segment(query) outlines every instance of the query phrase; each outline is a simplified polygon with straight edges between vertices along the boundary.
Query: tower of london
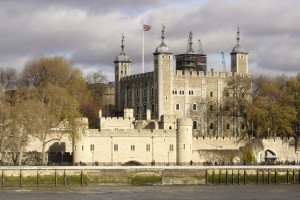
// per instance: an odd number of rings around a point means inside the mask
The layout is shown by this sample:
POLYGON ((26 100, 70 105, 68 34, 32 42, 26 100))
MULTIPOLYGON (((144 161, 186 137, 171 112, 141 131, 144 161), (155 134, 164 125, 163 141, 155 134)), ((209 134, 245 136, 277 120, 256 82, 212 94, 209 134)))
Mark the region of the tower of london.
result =
MULTIPOLYGON (((151 119, 161 120, 162 116, 173 116, 176 118, 192 118, 193 122, 193 134, 199 136, 215 136, 219 137, 230 136, 239 136, 245 129, 245 125, 243 121, 236 117, 229 116, 226 103, 228 96, 224 93, 224 89, 229 78, 238 74, 244 76, 251 76, 248 72, 248 53, 244 51, 240 43, 239 29, 237 33, 237 42, 231 52, 231 72, 226 73, 222 72, 206 71, 207 67, 205 54, 198 54, 193 50, 192 33, 190 31, 188 51, 184 54, 176 55, 176 71, 173 70, 173 53, 166 43, 165 38, 165 28, 162 27, 161 43, 155 50, 153 54, 154 58, 154 71, 140 74, 130 75, 131 60, 124 51, 124 37, 122 40, 121 53, 115 58, 115 104, 117 113, 122 113, 124 108, 132 108, 134 111, 134 117, 139 120, 146 119, 147 109, 150 109, 151 119)), ((174 129, 174 123, 170 122, 169 129, 174 129)))

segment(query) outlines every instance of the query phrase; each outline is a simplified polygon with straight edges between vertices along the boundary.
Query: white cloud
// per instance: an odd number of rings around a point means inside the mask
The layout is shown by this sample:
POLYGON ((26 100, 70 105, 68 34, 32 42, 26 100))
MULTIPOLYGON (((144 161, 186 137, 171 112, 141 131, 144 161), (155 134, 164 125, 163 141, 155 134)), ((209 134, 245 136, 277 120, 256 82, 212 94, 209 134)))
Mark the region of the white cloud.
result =
MULTIPOLYGON (((230 53, 236 42, 236 27, 238 23, 241 28, 241 44, 249 53, 249 71, 271 74, 286 72, 291 74, 299 72, 300 52, 300 27, 296 25, 300 15, 300 2, 296 0, 285 1, 273 0, 260 1, 232 0, 190 1, 186 3, 181 1, 101 1, 92 0, 88 1, 34 1, 0 0, 1 4, 0 13, 0 68, 9 66, 22 69, 26 60, 37 55, 62 55, 71 59, 84 70, 98 69, 111 75, 114 69, 113 61, 120 50, 121 33, 125 33, 125 50, 132 60, 132 73, 139 73, 141 69, 141 55, 142 35, 141 26, 143 22, 151 25, 153 29, 145 33, 145 71, 153 71, 153 52, 160 43, 161 27, 162 22, 166 25, 166 43, 175 54, 185 53, 189 30, 194 32, 194 50, 198 50, 197 41, 200 37, 205 52, 208 54, 208 61, 216 71, 222 71, 221 52, 225 53, 227 61, 230 53)), ((227 62, 227 71, 231 63, 227 62)))

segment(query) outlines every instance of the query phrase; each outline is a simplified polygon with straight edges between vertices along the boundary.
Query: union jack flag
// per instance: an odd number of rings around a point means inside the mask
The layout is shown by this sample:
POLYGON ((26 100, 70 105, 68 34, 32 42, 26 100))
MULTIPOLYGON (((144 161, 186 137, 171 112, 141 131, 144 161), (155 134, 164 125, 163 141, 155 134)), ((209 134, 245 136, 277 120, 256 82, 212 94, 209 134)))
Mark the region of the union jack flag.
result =
POLYGON ((151 28, 151 26, 149 25, 143 24, 143 30, 145 31, 149 31, 151 28))

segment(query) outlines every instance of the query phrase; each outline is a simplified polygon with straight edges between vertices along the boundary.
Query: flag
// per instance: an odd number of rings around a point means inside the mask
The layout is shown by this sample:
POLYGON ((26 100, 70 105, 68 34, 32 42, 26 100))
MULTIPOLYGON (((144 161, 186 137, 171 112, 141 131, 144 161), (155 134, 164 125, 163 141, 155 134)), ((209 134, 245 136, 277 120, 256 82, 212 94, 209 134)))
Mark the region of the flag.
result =
POLYGON ((145 31, 149 31, 151 28, 151 26, 149 25, 143 24, 143 30, 145 31))

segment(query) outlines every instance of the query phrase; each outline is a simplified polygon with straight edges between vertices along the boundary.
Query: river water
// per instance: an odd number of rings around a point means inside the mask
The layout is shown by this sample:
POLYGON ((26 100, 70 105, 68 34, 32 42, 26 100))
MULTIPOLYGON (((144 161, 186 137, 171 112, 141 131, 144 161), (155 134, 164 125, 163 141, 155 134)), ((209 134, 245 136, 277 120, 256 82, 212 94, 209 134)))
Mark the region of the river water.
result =
POLYGON ((150 199, 173 200, 180 199, 189 200, 187 199, 215 200, 219 199, 226 200, 234 200, 238 199, 249 200, 287 200, 300 199, 300 185, 239 185, 241 186, 233 185, 228 185, 206 186, 200 185, 202 186, 101 186, 95 187, 91 186, 75 187, 50 187, 14 188, 0 188, 0 200, 97 200, 101 199, 110 200, 127 200, 131 199, 136 200, 150 199))

